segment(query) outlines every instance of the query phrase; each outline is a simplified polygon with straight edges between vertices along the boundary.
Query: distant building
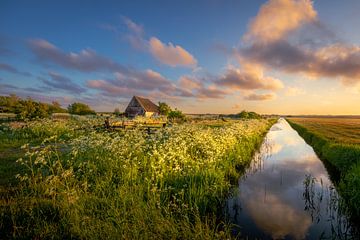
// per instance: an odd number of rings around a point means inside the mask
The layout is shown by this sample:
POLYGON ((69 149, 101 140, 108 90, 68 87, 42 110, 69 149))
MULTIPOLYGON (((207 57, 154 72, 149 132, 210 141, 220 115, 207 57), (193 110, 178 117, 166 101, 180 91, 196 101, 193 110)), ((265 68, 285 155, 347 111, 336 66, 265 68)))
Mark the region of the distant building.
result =
POLYGON ((138 116, 143 116, 148 117, 155 116, 159 115, 159 107, 150 100, 148 99, 136 96, 133 96, 125 111, 126 116, 132 118, 138 116))

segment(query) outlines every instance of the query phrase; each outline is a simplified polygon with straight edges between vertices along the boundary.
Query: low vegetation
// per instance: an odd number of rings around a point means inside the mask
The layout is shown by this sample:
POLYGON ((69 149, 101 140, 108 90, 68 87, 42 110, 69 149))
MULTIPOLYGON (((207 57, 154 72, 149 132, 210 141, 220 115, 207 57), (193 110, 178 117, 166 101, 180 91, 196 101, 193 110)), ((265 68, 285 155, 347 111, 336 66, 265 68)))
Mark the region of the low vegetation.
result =
POLYGON ((2 183, 3 193, 0 199, 0 231, 4 238, 42 239, 47 238, 144 239, 223 239, 231 237, 230 225, 219 221, 222 205, 232 182, 236 183, 241 170, 248 164, 255 150, 259 145, 272 122, 268 120, 228 121, 214 127, 203 124, 183 124, 160 129, 153 134, 149 134, 139 129, 111 132, 91 127, 102 123, 103 119, 94 119, 60 121, 42 120, 19 124, 9 123, 1 125, 0 134, 2 154, 1 159, 1 169, 8 172, 8 179, 2 183), (20 159, 14 163, 15 157, 20 159))
POLYGON ((356 218, 360 218, 360 119, 330 118, 290 118, 288 120, 291 125, 314 149, 321 158, 329 162, 340 172, 340 180, 338 184, 339 191, 349 205, 353 215, 356 218))

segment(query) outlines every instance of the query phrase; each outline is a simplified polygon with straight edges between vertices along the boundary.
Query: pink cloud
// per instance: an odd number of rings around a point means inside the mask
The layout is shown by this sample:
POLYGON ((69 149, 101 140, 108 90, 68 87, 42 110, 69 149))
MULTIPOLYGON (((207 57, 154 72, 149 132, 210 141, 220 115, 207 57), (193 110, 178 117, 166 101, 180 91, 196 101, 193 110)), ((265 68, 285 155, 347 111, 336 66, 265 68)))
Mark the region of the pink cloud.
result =
POLYGON ((254 101, 259 101, 272 100, 276 98, 276 95, 273 93, 263 94, 259 94, 254 93, 250 94, 244 97, 245 100, 254 101))
POLYGON ((39 79, 50 89, 48 90, 64 90, 71 93, 78 94, 85 92, 86 92, 86 89, 79 85, 75 83, 69 78, 58 73, 54 72, 49 72, 48 74, 50 78, 50 79, 40 77, 39 79))
POLYGON ((126 68, 108 58, 97 54, 94 50, 88 49, 82 50, 78 53, 69 52, 69 53, 63 51, 54 45, 47 41, 43 39, 31 39, 29 43, 30 48, 40 62, 47 64, 52 63, 69 69, 73 69, 84 72, 105 71, 124 71, 126 68))
POLYGON ((244 35, 244 40, 250 42, 260 42, 265 43, 271 41, 276 41, 283 38, 285 36, 290 32, 298 28, 305 23, 311 22, 316 20, 317 14, 313 7, 312 1, 308 0, 269 0, 268 2, 262 5, 257 15, 250 23, 248 32, 244 35))
POLYGON ((171 43, 165 44, 161 42, 158 38, 154 37, 151 37, 149 43, 150 53, 159 61, 164 64, 174 67, 177 66, 196 67, 197 63, 197 60, 187 51, 180 46, 179 45, 175 45, 175 46, 171 43))
POLYGON ((311 0, 270 0, 261 7, 255 18, 251 21, 248 31, 243 38, 244 44, 237 53, 237 57, 248 64, 260 65, 265 69, 274 69, 290 73, 300 73, 312 78, 328 77, 338 79, 344 84, 354 86, 360 82, 360 46, 337 42, 338 41, 323 25, 318 18, 316 11, 311 0), (314 44, 310 45, 302 44, 300 30, 302 34, 313 26, 317 26, 312 31, 325 32, 327 36, 331 38, 331 42, 322 42, 321 46, 314 44))
POLYGON ((243 64, 243 68, 237 68, 230 66, 226 71, 224 75, 218 80, 216 82, 217 85, 240 90, 254 90, 258 89, 269 90, 276 90, 280 89, 284 87, 282 82, 278 79, 266 76, 264 76, 263 70, 261 67, 249 64, 243 64))

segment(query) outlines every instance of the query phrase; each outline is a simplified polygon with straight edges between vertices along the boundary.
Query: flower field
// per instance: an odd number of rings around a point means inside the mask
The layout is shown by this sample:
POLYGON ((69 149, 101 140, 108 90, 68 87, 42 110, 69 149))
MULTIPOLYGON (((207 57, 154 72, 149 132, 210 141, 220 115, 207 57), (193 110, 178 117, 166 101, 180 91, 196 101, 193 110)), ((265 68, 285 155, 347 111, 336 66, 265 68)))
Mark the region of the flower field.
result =
POLYGON ((232 183, 236 183, 241 172, 250 161, 254 152, 262 141, 263 137, 273 122, 269 120, 260 120, 232 121, 221 124, 193 124, 187 123, 157 130, 154 134, 149 134, 140 129, 123 130, 114 132, 109 132, 91 127, 99 120, 73 120, 56 122, 48 120, 30 122, 23 126, 4 124, 0 126, 1 152, 1 164, 0 169, 9 179, 1 182, 1 215, 0 230, 6 238, 53 238, 150 239, 156 238, 177 239, 211 239, 230 238, 230 224, 221 221, 222 207, 232 183))

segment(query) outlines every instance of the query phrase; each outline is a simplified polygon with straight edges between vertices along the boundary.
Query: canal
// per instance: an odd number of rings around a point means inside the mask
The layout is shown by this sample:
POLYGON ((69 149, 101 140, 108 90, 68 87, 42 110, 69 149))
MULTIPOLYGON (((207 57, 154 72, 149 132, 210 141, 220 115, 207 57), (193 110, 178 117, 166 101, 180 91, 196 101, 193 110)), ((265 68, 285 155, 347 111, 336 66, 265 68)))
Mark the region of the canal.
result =
POLYGON ((313 150, 284 119, 280 119, 277 123, 273 125, 266 137, 264 142, 243 177, 239 180, 239 184, 227 202, 226 209, 227 218, 240 227, 234 229, 234 234, 246 239, 354 239, 351 225, 341 208, 341 200, 335 188, 323 163, 317 156, 313 150))

